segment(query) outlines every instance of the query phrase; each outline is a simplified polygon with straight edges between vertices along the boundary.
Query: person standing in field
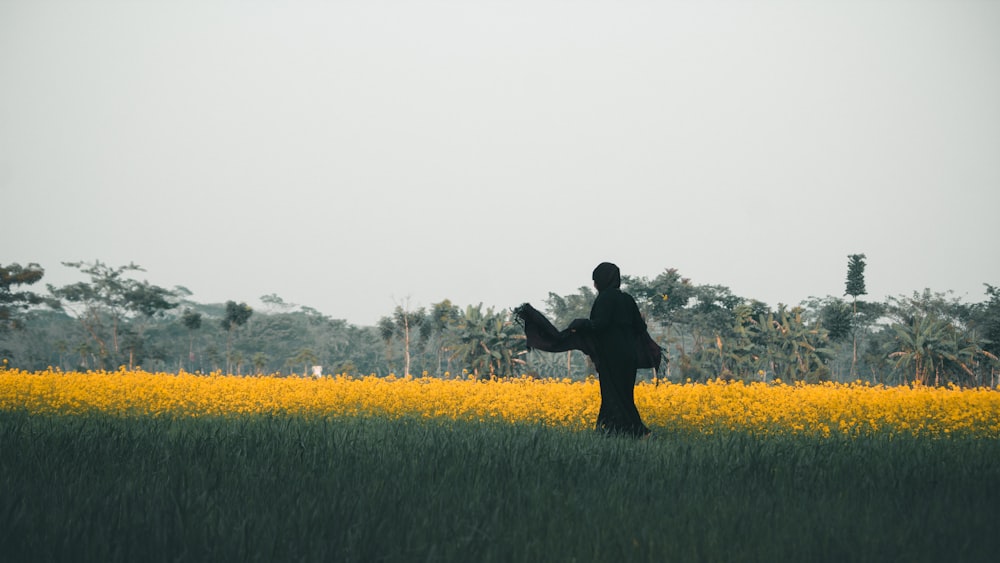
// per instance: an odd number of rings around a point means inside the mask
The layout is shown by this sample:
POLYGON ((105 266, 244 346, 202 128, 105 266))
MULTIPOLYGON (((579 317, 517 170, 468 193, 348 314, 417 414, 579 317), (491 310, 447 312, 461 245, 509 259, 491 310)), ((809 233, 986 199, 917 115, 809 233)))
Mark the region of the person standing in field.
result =
MULTIPOLYGON (((643 343, 650 342, 646 324, 633 297, 620 289, 621 279, 619 267, 609 262, 603 262, 596 267, 592 276, 595 288, 598 292, 588 319, 576 319, 569 326, 570 331, 586 337, 593 342, 592 359, 598 372, 601 397, 601 404, 596 426, 597 430, 608 433, 642 437, 650 436, 650 431, 642 421, 634 401, 634 389, 638 368, 643 361, 643 343)), ((655 362, 659 363, 658 348, 655 362)))

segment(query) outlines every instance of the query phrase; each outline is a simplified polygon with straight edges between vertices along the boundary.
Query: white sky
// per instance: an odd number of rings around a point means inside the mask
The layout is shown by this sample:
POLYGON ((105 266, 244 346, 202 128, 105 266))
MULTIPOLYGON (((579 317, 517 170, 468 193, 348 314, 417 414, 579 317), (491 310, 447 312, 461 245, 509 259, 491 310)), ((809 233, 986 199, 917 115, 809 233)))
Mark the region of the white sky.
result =
POLYGON ((44 282, 61 285, 83 279, 59 262, 100 260, 114 266, 135 262, 147 270, 140 278, 165 287, 186 286, 197 302, 248 301, 270 293, 356 324, 373 324, 399 304, 416 308, 448 298, 457 304, 508 307, 589 286, 592 267, 605 259, 618 263, 625 274, 652 277, 672 266, 698 284, 724 284, 743 297, 794 304, 810 296, 843 295, 848 253, 866 253, 869 299, 931 288, 975 303, 985 299, 982 283, 1000 283, 1000 1, 553 1, 115 1, 0 0, 0 264, 38 262, 48 270, 44 282))

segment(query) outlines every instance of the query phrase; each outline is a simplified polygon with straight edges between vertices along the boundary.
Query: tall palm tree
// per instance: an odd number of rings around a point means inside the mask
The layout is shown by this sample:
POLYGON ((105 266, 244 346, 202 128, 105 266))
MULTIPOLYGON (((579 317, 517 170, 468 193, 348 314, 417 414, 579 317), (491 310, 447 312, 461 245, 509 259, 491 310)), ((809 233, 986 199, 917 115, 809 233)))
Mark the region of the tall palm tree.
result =
POLYGON ((182 322, 188 332, 189 338, 189 350, 188 359, 190 367, 194 372, 194 364, 195 356, 193 350, 194 331, 200 329, 202 322, 202 317, 201 313, 196 312, 189 308, 187 308, 182 315, 182 322))
POLYGON ((394 337, 402 338, 404 358, 404 376, 411 374, 411 347, 414 343, 415 337, 420 336, 419 342, 423 345, 429 332, 420 328, 429 320, 423 307, 414 310, 410 310, 401 306, 396 306, 392 317, 382 317, 378 322, 377 327, 380 335, 387 347, 387 356, 391 359, 391 350, 394 337))

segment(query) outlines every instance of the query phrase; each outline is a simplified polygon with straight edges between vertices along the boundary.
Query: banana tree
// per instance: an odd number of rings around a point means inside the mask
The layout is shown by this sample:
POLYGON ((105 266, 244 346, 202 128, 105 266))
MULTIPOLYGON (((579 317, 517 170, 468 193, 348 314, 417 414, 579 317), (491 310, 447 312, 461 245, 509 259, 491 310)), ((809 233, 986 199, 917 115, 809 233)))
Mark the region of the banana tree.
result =
POLYGON ((829 340, 827 331, 819 326, 808 326, 803 319, 803 309, 799 307, 788 310, 784 305, 780 305, 777 311, 760 315, 753 329, 761 358, 776 376, 789 381, 804 380, 814 382, 828 377, 828 370, 824 364, 833 353, 827 346, 829 340))
POLYGON ((959 331, 954 325, 949 324, 944 331, 945 335, 934 357, 935 379, 935 385, 941 384, 941 378, 957 383, 968 383, 974 385, 981 385, 985 378, 978 372, 980 368, 998 360, 996 356, 983 348, 984 340, 971 331, 959 331))
POLYGON ((734 310, 735 321, 731 334, 726 337, 720 336, 717 346, 727 365, 729 370, 740 378, 745 380, 755 378, 759 370, 760 356, 753 340, 753 328, 755 321, 753 317, 754 309, 750 304, 740 304, 734 310))
POLYGON ((449 329, 447 338, 453 359, 468 367, 471 373, 477 378, 487 374, 491 377, 516 375, 521 366, 526 365, 523 357, 527 352, 524 340, 524 335, 508 313, 497 313, 490 307, 484 312, 481 304, 474 307, 469 305, 458 322, 449 329))
POLYGON ((753 340, 756 344, 756 348, 761 365, 765 372, 770 373, 775 377, 787 379, 785 366, 787 359, 784 355, 781 343, 782 337, 780 327, 780 323, 776 320, 773 312, 761 313, 756 321, 750 328, 753 340))

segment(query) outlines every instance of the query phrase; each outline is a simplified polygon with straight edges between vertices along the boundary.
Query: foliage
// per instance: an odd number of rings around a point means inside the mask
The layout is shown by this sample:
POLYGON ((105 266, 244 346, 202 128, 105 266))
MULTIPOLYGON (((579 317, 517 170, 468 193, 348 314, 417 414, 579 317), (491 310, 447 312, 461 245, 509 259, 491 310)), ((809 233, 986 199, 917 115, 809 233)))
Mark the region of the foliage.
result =
POLYGON ((974 307, 971 322, 972 327, 982 339, 983 349, 995 357, 1000 356, 1000 288, 984 283, 989 300, 974 307))
POLYGON ((857 313, 858 297, 867 293, 865 287, 864 269, 865 269, 865 254, 853 254, 848 256, 849 260, 847 278, 845 286, 845 295, 850 295, 853 301, 852 314, 852 326, 851 330, 852 338, 852 349, 851 378, 857 378, 857 362, 858 332, 857 313))
POLYGON ((44 269, 36 263, 30 263, 23 267, 19 264, 15 263, 6 266, 0 265, 0 333, 11 328, 17 328, 19 324, 18 311, 43 303, 45 298, 30 291, 14 291, 15 286, 30 285, 37 283, 44 275, 44 269))
POLYGON ((402 338, 404 361, 403 375, 411 374, 411 346, 416 343, 425 345, 434 327, 423 307, 413 310, 397 305, 391 317, 382 317, 378 323, 378 330, 380 335, 387 347, 387 355, 391 360, 391 346, 395 338, 402 338))
POLYGON ((452 352, 452 357, 467 368, 475 377, 485 376, 492 377, 509 377, 519 375, 525 362, 522 357, 526 353, 525 338, 518 324, 513 321, 510 311, 495 312, 493 308, 482 309, 482 303, 474 307, 469 305, 456 323, 449 327, 444 338, 452 352))
POLYGON ((309 368, 317 363, 319 359, 317 354, 311 348, 302 348, 294 355, 286 360, 286 367, 303 366, 302 375, 306 375, 311 373, 309 368))
POLYGON ((839 298, 830 298, 822 307, 819 312, 820 324, 827 329, 830 340, 836 342, 842 341, 852 334, 853 322, 853 318, 852 307, 839 298))
POLYGON ((201 329, 202 319, 202 314, 186 307, 181 318, 182 323, 189 333, 189 349, 188 353, 189 369, 193 370, 193 364, 195 360, 194 347, 194 331, 201 329))
POLYGON ((944 382, 951 382, 981 384, 980 375, 974 369, 980 362, 981 357, 996 362, 996 356, 983 348, 983 342, 970 334, 962 334, 953 324, 933 314, 912 317, 908 324, 895 323, 891 326, 896 332, 897 351, 890 353, 888 357, 896 359, 896 367, 911 368, 913 375, 913 380, 925 385, 933 373, 933 384, 938 385, 944 382))
POLYGON ((76 269, 90 277, 90 282, 79 282, 58 288, 48 285, 51 295, 74 314, 97 347, 96 362, 103 367, 110 362, 114 365, 121 365, 123 361, 122 351, 128 351, 128 366, 142 360, 142 355, 145 321, 160 316, 177 305, 170 300, 176 295, 167 289, 128 277, 130 273, 144 271, 141 267, 132 263, 124 266, 112 267, 100 261, 90 262, 67 262, 63 264, 76 269))
POLYGON ((894 362, 893 366, 898 372, 896 376, 899 382, 915 381, 934 384, 956 383, 966 385, 997 385, 997 356, 986 348, 988 343, 977 329, 976 307, 971 307, 943 293, 925 291, 888 299, 886 307, 887 315, 891 321, 880 336, 890 343, 882 348, 894 362))
POLYGON ((574 320, 578 318, 588 318, 593 302, 596 297, 594 290, 586 286, 581 286, 577 293, 563 296, 550 292, 545 301, 546 310, 552 323, 558 327, 567 327, 574 320))
POLYGON ((649 322, 656 322, 668 327, 675 321, 682 310, 689 304, 690 300, 697 297, 697 287, 691 283, 690 279, 682 277, 676 269, 668 268, 652 280, 641 277, 624 276, 623 286, 636 300, 649 322))
POLYGON ((197 330, 201 328, 202 314, 187 307, 182 316, 182 322, 185 327, 186 328, 191 331, 197 330))
POLYGON ((227 331, 231 331, 237 328, 244 326, 253 313, 253 309, 244 302, 238 303, 231 300, 226 302, 225 307, 225 315, 220 322, 223 329, 227 331))
POLYGON ((461 309, 446 299, 438 303, 432 304, 427 321, 421 327, 422 333, 426 332, 428 340, 434 344, 429 347, 435 352, 434 373, 440 375, 449 374, 452 370, 453 355, 446 337, 454 327, 458 325, 462 317, 461 309))
POLYGON ((225 303, 225 313, 223 317, 220 321, 220 326, 227 332, 226 349, 226 371, 231 373, 234 362, 238 372, 240 374, 243 356, 238 350, 235 354, 232 350, 232 340, 234 331, 245 325, 253 313, 252 308, 243 302, 240 303, 230 300, 225 303))
MULTIPOLYGON (((40 370, 53 365, 65 370, 139 365, 158 371, 237 372, 252 364, 254 373, 292 373, 309 366, 297 356, 310 349, 326 373, 435 375, 443 378, 466 371, 481 376, 516 376, 521 374, 582 380, 594 374, 591 362, 579 351, 556 354, 524 350, 522 334, 506 321, 507 311, 459 306, 446 299, 425 309, 398 308, 375 326, 355 326, 304 306, 288 303, 275 294, 260 297, 265 306, 257 313, 245 303, 196 303, 182 286, 170 291, 128 278, 141 269, 133 264, 115 268, 99 263, 70 263, 90 275, 90 282, 50 289, 50 295, 36 298, 64 305, 62 310, 18 306, 19 330, 0 333, 0 354, 20 367, 40 370)), ((902 384, 918 379, 927 383, 994 386, 1000 383, 1000 295, 995 287, 986 284, 986 301, 970 304, 929 290, 880 302, 846 301, 839 297, 811 298, 797 306, 767 304, 736 295, 726 286, 696 284, 670 267, 653 279, 624 276, 623 287, 636 297, 651 333, 669 355, 667 381, 705 381, 719 377, 744 381, 770 381, 777 377, 790 381, 851 381, 862 379, 875 383, 902 384), (927 315, 942 322, 933 351, 922 352, 907 340, 927 315)), ((549 294, 545 302, 547 316, 559 327, 588 315, 595 293, 589 286, 568 295, 549 294)), ((639 379, 650 379, 652 371, 642 370, 639 379)))
POLYGON ((845 285, 845 295, 849 295, 856 301, 857 297, 866 294, 864 272, 866 264, 865 261, 866 256, 863 254, 853 254, 849 256, 847 279, 845 285))

